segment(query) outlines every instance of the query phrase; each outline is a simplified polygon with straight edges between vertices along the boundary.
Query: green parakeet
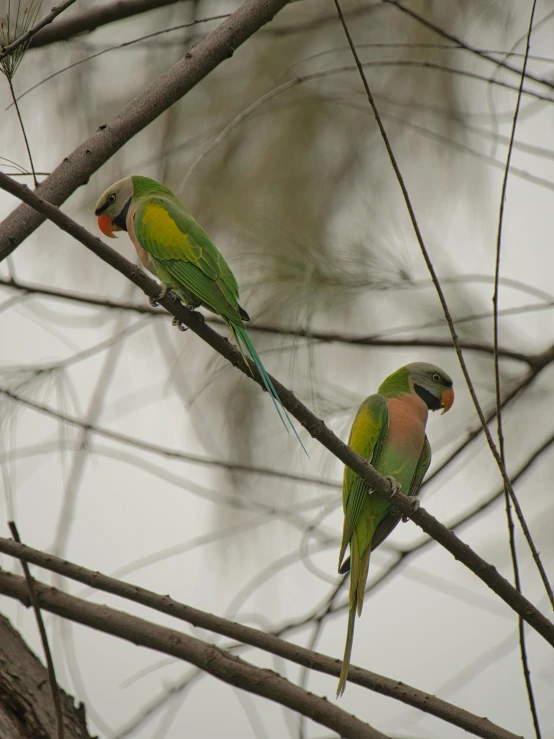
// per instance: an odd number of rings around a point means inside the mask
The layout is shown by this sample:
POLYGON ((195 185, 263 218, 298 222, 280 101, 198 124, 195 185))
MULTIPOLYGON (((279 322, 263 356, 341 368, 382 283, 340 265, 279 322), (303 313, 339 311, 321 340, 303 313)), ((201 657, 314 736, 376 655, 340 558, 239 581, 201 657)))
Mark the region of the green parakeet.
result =
MULTIPOLYGON (((415 362, 402 367, 384 380, 376 394, 369 396, 361 405, 354 420, 348 443, 351 448, 370 462, 381 475, 393 477, 406 495, 416 497, 431 460, 431 450, 425 431, 429 410, 443 409, 443 413, 450 409, 454 401, 453 382, 445 372, 431 363, 415 362)), ((344 692, 351 654, 356 613, 361 614, 371 551, 383 541, 398 523, 400 515, 390 511, 391 504, 388 499, 371 490, 366 482, 346 466, 343 481, 344 528, 339 558, 339 573, 350 572, 349 609, 346 644, 337 692, 337 698, 344 692), (350 558, 342 563, 348 546, 350 550, 350 558)))
POLYGON ((116 182, 102 194, 96 205, 95 212, 100 230, 108 237, 114 237, 114 231, 127 231, 136 249, 140 262, 162 282, 165 287, 172 290, 190 308, 202 306, 219 315, 225 321, 243 356, 245 348, 254 362, 285 426, 289 425, 306 451, 257 353, 244 325, 250 319, 247 313, 239 304, 239 291, 237 281, 223 257, 205 232, 170 189, 152 179, 141 176, 131 176, 116 182))

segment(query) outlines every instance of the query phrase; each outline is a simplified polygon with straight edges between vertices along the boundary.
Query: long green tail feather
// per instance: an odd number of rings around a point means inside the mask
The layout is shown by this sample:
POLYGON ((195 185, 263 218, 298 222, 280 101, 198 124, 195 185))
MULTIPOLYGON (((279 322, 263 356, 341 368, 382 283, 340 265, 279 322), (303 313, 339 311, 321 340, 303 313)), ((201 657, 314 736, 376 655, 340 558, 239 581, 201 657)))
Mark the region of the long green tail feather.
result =
POLYGON ((336 696, 338 698, 342 696, 344 692, 348 675, 352 649, 356 611, 356 607, 350 607, 348 620, 347 635, 343 659, 339 681, 337 689, 336 696))
POLYGON ((280 418, 288 432, 288 425, 291 428, 307 456, 309 456, 307 451, 289 415, 284 407, 262 362, 258 355, 254 346, 245 328, 229 322, 229 327, 234 336, 241 355, 245 358, 243 347, 247 350, 255 364, 260 374, 265 387, 273 402, 280 418))
POLYGON ((355 532, 351 540, 349 603, 349 613, 345 648, 339 681, 336 695, 338 699, 344 692, 348 675, 353 643, 354 627, 356 614, 361 615, 371 552, 371 546, 369 546, 360 558, 357 537, 355 532))

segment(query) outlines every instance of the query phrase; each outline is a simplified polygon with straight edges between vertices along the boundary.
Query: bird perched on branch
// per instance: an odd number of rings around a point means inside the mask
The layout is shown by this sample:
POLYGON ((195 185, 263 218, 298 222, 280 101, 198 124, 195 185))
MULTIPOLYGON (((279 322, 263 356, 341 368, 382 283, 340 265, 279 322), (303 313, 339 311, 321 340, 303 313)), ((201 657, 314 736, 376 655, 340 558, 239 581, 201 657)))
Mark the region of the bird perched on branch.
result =
MULTIPOLYGON (((380 474, 389 478, 394 487, 408 496, 417 496, 431 460, 431 450, 425 431, 429 410, 447 412, 455 401, 451 378, 444 371, 432 364, 420 361, 406 365, 387 377, 378 389, 378 393, 370 396, 361 404, 353 423, 348 444, 353 450, 369 461, 380 474)), ((352 648, 355 618, 361 614, 371 552, 389 535, 400 519, 400 514, 395 512, 389 499, 374 492, 363 479, 346 466, 343 481, 343 506, 345 515, 342 542, 339 557, 339 573, 350 572, 349 608, 346 644, 336 697, 343 695, 347 678, 352 648), (350 558, 342 562, 348 546, 350 550, 350 558)))
POLYGON ((191 309, 202 306, 219 315, 227 325, 243 357, 246 350, 252 359, 285 427, 289 425, 304 448, 296 430, 275 389, 255 349, 244 324, 250 317, 239 304, 239 291, 237 281, 223 257, 205 232, 170 189, 152 179, 141 176, 131 176, 116 182, 101 195, 95 209, 99 227, 103 234, 111 238, 118 231, 127 231, 136 249, 140 262, 163 283, 160 299, 171 289, 191 309))

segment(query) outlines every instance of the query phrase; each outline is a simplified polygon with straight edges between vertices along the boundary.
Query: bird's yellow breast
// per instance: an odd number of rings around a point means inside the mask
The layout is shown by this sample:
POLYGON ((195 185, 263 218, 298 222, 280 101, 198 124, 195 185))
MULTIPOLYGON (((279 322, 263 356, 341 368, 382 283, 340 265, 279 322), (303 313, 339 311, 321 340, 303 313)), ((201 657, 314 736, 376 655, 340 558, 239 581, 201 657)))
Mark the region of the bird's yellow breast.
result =
POLYGON ((142 226, 144 235, 161 243, 167 248, 171 249, 172 247, 191 248, 191 246, 188 235, 182 232, 163 205, 156 203, 149 203, 144 208, 142 216, 142 226))

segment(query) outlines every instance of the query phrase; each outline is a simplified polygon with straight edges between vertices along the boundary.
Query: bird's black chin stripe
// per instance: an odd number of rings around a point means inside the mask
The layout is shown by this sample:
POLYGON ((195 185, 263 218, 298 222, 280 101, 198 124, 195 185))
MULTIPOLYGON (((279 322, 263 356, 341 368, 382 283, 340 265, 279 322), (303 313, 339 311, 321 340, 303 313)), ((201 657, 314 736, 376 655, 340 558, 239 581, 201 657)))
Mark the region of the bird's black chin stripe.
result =
POLYGON ((113 219, 113 223, 117 225, 121 230, 127 231, 126 221, 129 209, 131 202, 131 197, 128 201, 122 210, 117 217, 113 219))
POLYGON ((440 399, 434 395, 418 384, 414 384, 414 388, 416 392, 419 396, 426 404, 429 409, 433 411, 440 410, 442 407, 440 399))

